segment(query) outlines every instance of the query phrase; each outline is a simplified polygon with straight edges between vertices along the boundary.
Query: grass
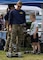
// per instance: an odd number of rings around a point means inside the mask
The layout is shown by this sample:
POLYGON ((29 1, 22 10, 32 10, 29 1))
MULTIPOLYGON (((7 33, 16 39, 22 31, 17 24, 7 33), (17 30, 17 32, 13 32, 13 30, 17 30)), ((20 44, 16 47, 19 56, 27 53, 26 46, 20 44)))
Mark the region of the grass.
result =
POLYGON ((23 54, 23 57, 19 58, 15 57, 11 58, 6 57, 6 52, 2 51, 0 51, 0 60, 43 60, 43 54, 38 55, 30 54, 31 53, 27 54, 23 54))

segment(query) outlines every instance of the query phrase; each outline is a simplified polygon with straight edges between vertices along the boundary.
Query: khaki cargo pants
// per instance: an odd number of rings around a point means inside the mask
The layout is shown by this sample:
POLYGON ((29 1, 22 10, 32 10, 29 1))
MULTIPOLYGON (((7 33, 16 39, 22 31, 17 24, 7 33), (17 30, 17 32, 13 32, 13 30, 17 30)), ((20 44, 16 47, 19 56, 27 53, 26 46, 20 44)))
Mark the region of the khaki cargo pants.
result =
POLYGON ((22 24, 18 25, 17 23, 16 25, 12 25, 12 32, 8 32, 10 33, 10 38, 9 36, 7 42, 6 47, 7 47, 9 43, 9 51, 12 52, 13 51, 12 44, 16 44, 17 48, 17 51, 19 51, 19 47, 21 43, 24 39, 24 32, 23 34, 24 28, 22 24))

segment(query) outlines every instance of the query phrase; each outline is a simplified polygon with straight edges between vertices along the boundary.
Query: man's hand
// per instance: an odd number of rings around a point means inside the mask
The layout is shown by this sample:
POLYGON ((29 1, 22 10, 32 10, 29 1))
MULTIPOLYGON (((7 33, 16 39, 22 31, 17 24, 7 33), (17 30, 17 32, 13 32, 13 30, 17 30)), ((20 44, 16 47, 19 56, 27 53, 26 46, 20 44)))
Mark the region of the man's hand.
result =
POLYGON ((11 25, 9 25, 9 30, 11 33, 12 30, 11 25))

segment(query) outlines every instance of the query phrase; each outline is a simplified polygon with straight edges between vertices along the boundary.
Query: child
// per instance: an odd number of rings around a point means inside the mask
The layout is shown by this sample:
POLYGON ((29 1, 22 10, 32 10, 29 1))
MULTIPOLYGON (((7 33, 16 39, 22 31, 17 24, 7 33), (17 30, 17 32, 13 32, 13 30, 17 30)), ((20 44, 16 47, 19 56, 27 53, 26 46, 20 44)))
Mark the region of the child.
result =
POLYGON ((38 50, 37 54, 38 53, 39 55, 40 51, 40 45, 38 39, 38 24, 37 23, 35 14, 34 13, 30 15, 30 18, 32 22, 30 29, 31 32, 30 32, 32 45, 33 51, 33 53, 36 53, 37 48, 38 50))

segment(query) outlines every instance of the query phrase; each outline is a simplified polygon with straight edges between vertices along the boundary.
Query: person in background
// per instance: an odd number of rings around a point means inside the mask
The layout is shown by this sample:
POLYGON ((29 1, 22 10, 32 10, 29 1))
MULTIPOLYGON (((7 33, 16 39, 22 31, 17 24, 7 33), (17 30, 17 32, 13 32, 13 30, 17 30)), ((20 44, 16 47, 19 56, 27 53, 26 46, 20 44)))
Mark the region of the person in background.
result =
POLYGON ((3 38, 4 33, 3 33, 5 29, 5 19, 3 18, 3 14, 0 14, 0 50, 3 50, 5 45, 5 40, 3 38), (2 31, 3 31, 3 32, 2 33, 2 31))
POLYGON ((10 11, 14 9, 14 4, 9 4, 7 10, 7 12, 4 17, 5 19, 5 24, 7 31, 9 27, 8 28, 9 24, 9 15, 10 11))
MULTIPOLYGON (((16 44, 17 48, 16 52, 19 52, 19 47, 18 49, 19 43, 17 42, 22 40, 23 40, 24 36, 23 32, 24 28, 23 26, 26 22, 25 15, 25 13, 22 9, 21 11, 22 3, 21 1, 18 1, 16 5, 16 9, 12 10, 10 13, 10 18, 9 16, 10 20, 9 18, 10 24, 9 22, 10 26, 9 24, 9 30, 11 33, 11 37, 10 41, 8 54, 12 53, 10 54, 12 54, 13 50, 12 52, 12 43, 16 44), (17 39, 16 40, 16 38, 17 38, 17 39)), ((22 42, 20 42, 20 43, 21 43, 22 42)))
POLYGON ((0 30, 3 31, 4 31, 5 27, 5 21, 3 17, 3 14, 1 14, 0 17, 0 30))
POLYGON ((36 20, 36 16, 33 12, 31 15, 30 13, 30 18, 32 22, 30 29, 31 32, 30 32, 32 45, 33 51, 33 53, 36 53, 40 54, 40 45, 38 37, 38 24, 36 20), (36 52, 37 48, 39 50, 36 52))
POLYGON ((5 44, 4 51, 8 51, 9 47, 9 43, 10 41, 11 35, 9 31, 9 18, 10 10, 11 12, 14 8, 14 4, 9 4, 7 9, 7 13, 4 18, 5 18, 5 24, 7 31, 7 39, 5 44))

